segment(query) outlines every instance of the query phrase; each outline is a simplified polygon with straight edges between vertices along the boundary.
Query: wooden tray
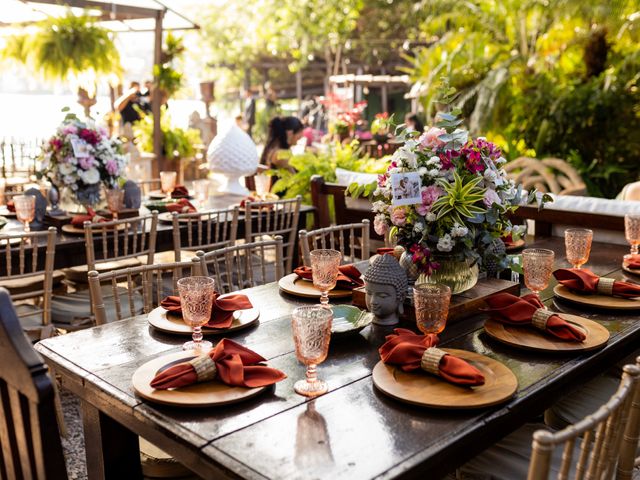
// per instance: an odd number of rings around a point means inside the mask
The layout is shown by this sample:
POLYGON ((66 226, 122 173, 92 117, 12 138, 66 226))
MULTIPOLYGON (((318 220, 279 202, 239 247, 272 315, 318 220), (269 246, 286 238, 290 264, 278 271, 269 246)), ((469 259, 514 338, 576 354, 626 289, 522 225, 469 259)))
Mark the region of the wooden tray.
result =
POLYGON ((526 242, 523 238, 519 240, 508 245, 506 244, 505 243, 505 248, 506 252, 510 252, 517 251, 522 249, 526 246, 526 242))
MULTIPOLYGON (((61 231, 68 234, 77 235, 85 235, 84 227, 77 227, 71 224, 66 224, 61 226, 61 231)), ((117 230, 120 231, 124 230, 126 225, 124 224, 117 225, 117 230)), ((115 230, 113 226, 106 229, 111 231, 115 230)))
POLYGON ((573 292, 565 286, 559 284, 554 287, 554 294, 560 298, 577 304, 614 310, 640 310, 640 296, 634 299, 630 299, 596 294, 589 295, 583 294, 578 294, 573 292))
POLYGON ((147 400, 161 404, 187 408, 221 406, 239 402, 249 399, 263 392, 267 387, 250 388, 236 387, 231 387, 215 380, 196 384, 177 389, 163 390, 157 390, 150 387, 150 383, 160 369, 169 364, 181 361, 188 361, 197 355, 192 351, 185 351, 163 356, 150 361, 139 367, 134 373, 132 379, 133 388, 138 395, 147 400))
MULTIPOLYGON (((293 273, 281 278, 278 283, 281 290, 292 295, 308 298, 320 298, 321 292, 315 288, 312 282, 307 280, 301 279, 297 274, 293 273)), ((329 291, 329 298, 343 298, 352 296, 352 290, 336 289, 329 291)))
MULTIPOLYGON (((183 335, 192 335, 192 329, 183 321, 181 316, 175 314, 171 314, 161 307, 157 307, 148 314, 148 321, 151 325, 159 330, 169 333, 183 335)), ((259 310, 253 307, 252 309, 242 310, 234 312, 234 318, 230 327, 225 329, 203 327, 201 332, 205 335, 226 334, 231 332, 249 327, 259 320, 259 310)))
POLYGON ((474 352, 462 350, 444 348, 443 350, 464 359, 481 371, 485 378, 485 384, 477 387, 465 387, 452 384, 436 376, 423 372, 404 372, 400 369, 392 365, 386 365, 381 361, 374 367, 372 378, 375 386, 384 393, 398 400, 411 404, 441 409, 469 409, 487 407, 499 404, 511 398, 516 391, 518 384, 517 378, 510 369, 500 362, 474 352))
POLYGON ((569 352, 574 351, 582 352, 596 349, 606 345, 610 335, 606 328, 596 322, 579 316, 561 313, 561 317, 578 327, 587 335, 584 342, 569 342, 560 340, 531 326, 515 326, 505 324, 493 319, 488 319, 485 323, 484 328, 488 335, 496 340, 509 345, 527 350, 569 352))

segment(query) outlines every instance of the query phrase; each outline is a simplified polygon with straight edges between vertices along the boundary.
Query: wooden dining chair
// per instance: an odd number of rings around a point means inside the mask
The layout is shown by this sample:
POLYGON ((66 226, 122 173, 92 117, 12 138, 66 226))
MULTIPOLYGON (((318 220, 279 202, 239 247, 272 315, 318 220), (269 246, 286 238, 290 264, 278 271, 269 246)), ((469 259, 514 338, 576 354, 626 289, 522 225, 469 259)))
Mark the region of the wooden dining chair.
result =
POLYGON ((177 281, 181 278, 193 275, 199 275, 200 269, 200 261, 188 261, 164 264, 148 265, 126 268, 100 273, 94 270, 88 273, 92 310, 94 312, 96 325, 100 325, 148 313, 160 304, 162 299, 177 292, 177 281), (104 286, 106 282, 110 288, 110 294, 106 297, 104 286))
POLYGON ((68 479, 56 415, 54 384, 42 359, 25 336, 8 291, 0 287, 0 360, 4 367, 0 369, 0 478, 7 479, 27 480, 68 479))
POLYGON ((261 285, 276 281, 283 277, 284 273, 283 264, 283 238, 278 235, 272 240, 268 240, 231 246, 208 252, 200 251, 196 253, 200 263, 200 272, 215 279, 216 289, 219 293, 226 293, 261 285))
POLYGON ((173 226, 173 241, 175 261, 181 261, 181 251, 187 251, 210 250, 225 247, 235 244, 238 230, 239 206, 226 209, 206 212, 186 213, 181 213, 174 212, 172 216, 173 226))
POLYGON ((59 285, 64 277, 63 272, 54 270, 55 250, 57 234, 55 227, 49 227, 48 231, 24 233, 0 234, 0 285, 8 290, 14 302, 22 302, 17 307, 22 326, 32 340, 36 341, 53 335, 55 331, 51 323, 51 302, 54 285, 59 285))
POLYGON ((245 241, 249 243, 280 235, 283 239, 285 270, 288 272, 292 270, 292 264, 293 260, 301 201, 301 195, 293 199, 255 202, 245 201, 245 241))
POLYGON ((311 250, 320 249, 330 249, 339 250, 342 255, 342 263, 353 263, 360 260, 368 260, 370 256, 370 221, 365 219, 360 223, 355 223, 322 228, 310 231, 302 230, 299 233, 299 243, 304 265, 311 266, 310 255, 311 250))

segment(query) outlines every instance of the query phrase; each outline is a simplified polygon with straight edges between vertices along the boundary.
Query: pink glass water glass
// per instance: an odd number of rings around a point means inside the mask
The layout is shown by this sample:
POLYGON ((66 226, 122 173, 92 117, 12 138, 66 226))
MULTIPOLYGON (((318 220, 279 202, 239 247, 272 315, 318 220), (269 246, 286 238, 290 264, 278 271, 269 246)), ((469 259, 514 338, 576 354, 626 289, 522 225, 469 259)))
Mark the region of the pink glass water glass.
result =
POLYGON ((565 244, 567 261, 575 268, 578 269, 588 261, 590 253, 593 236, 592 230, 579 228, 575 228, 565 230, 565 244))
POLYGON ((336 287, 337 280, 342 254, 338 251, 330 249, 319 249, 310 251, 313 285, 321 291, 320 303, 328 308, 329 296, 328 298, 329 291, 336 287))
POLYGON ((631 255, 636 255, 639 253, 640 239, 640 214, 626 214, 624 218, 625 226, 625 237, 631 247, 630 252, 631 255))
POLYGON ((451 296, 451 288, 442 284, 433 284, 425 283, 417 285, 413 288, 413 297, 415 310, 416 322, 418 329, 425 334, 437 334, 441 332, 445 329, 451 296))
POLYGON ((16 216, 18 220, 24 224, 24 232, 30 232, 30 228, 29 224, 34 220, 35 216, 35 196, 29 195, 20 195, 13 198, 16 212, 16 216))
POLYGON ((171 194, 175 189, 177 178, 177 172, 173 171, 161 171, 160 173, 161 187, 162 191, 167 195, 166 200, 168 201, 172 199, 171 194))
POLYGON ((112 189, 107 189, 106 194, 107 206, 112 215, 112 220, 118 220, 118 216, 119 212, 123 209, 124 195, 124 190, 117 188, 112 189))
POLYGON ((212 348, 212 343, 208 341, 203 340, 202 327, 210 320, 215 292, 215 282, 212 278, 200 276, 193 276, 180 279, 177 283, 181 303, 182 315, 184 322, 192 328, 192 341, 186 342, 183 346, 183 350, 207 350, 212 348))
POLYGON ((524 280, 526 287, 530 289, 533 293, 537 295, 548 286, 553 269, 555 255, 553 251, 546 249, 533 248, 523 250, 522 254, 523 264, 524 280))
POLYGON ((292 313, 292 329, 295 346, 296 356, 300 362, 307 366, 306 379, 294 383, 294 390, 299 394, 305 396, 312 397, 328 392, 327 383, 317 378, 317 365, 323 362, 327 357, 331 334, 332 310, 319 305, 297 307, 292 313))

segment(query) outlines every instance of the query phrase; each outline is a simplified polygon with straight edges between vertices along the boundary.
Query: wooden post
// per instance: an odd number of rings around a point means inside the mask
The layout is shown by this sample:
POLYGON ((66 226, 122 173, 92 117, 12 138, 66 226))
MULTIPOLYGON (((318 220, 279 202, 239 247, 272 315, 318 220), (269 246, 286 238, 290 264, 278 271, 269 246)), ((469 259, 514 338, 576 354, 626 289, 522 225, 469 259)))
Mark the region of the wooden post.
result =
MULTIPOLYGON (((162 135, 160 122, 161 114, 161 93, 157 85, 158 78, 154 76, 154 87, 152 91, 152 106, 153 124, 154 128, 153 133, 153 151, 155 155, 155 160, 152 164, 152 178, 159 178, 159 173, 164 167, 164 156, 162 150, 162 135)), ((163 22, 164 10, 157 10, 155 21, 154 42, 154 65, 160 65, 162 61, 163 22)))
POLYGON ((298 114, 300 114, 302 110, 302 74, 300 69, 296 71, 295 80, 296 78, 296 94, 298 105, 298 114))

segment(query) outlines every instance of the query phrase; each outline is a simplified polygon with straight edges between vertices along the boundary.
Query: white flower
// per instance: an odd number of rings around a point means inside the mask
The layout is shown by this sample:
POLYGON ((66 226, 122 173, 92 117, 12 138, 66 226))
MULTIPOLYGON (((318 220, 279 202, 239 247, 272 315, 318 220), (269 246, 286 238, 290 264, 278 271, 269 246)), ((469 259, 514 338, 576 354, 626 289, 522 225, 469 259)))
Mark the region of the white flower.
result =
POLYGON ((512 228, 513 233, 517 235, 523 235, 526 231, 526 225, 514 225, 512 228))
POLYGON ((503 157, 502 156, 495 160, 495 162, 497 165, 501 165, 507 162, 507 160, 503 157))
POLYGON ((427 175, 432 178, 439 176, 440 172, 440 170, 438 169, 431 169, 427 171, 427 175))
POLYGON ((452 249, 455 243, 449 234, 446 234, 438 240, 437 247, 438 250, 444 252, 450 252, 452 249))
POLYGON ((373 202, 372 207, 374 213, 382 213, 386 212, 388 207, 387 206, 386 202, 380 201, 375 201, 377 202, 373 202))
POLYGON ((388 171, 389 174, 400 173, 402 172, 402 169, 400 168, 390 168, 388 171))
POLYGON ((90 169, 85 171, 79 171, 78 174, 85 184, 94 184, 100 182, 100 175, 99 171, 95 168, 90 169))
POLYGON ((426 175, 427 173, 427 168, 425 167, 421 167, 418 169, 418 173, 422 176, 426 175))
POLYGON ((426 163, 427 166, 433 166, 437 165, 438 167, 441 165, 441 161, 439 157, 437 156, 432 156, 426 163))
POLYGON ((73 176, 69 175, 65 175, 63 178, 63 182, 68 185, 74 184, 75 183, 75 179, 73 176))
POLYGON ((468 234, 468 229, 467 227, 456 222, 452 228, 451 231, 451 237, 463 237, 468 234))
POLYGON ((59 170, 61 175, 69 175, 73 173, 76 169, 71 164, 65 163, 60 163, 59 166, 59 170))
POLYGON ((414 226, 414 230, 416 233, 420 233, 424 231, 425 227, 425 224, 422 222, 416 222, 414 226))
POLYGON ((418 146, 419 142, 415 139, 410 139, 406 141, 404 146, 408 149, 413 150, 418 146))
POLYGON ((426 221, 431 222, 432 222, 436 221, 437 217, 436 214, 432 213, 433 212, 428 212, 425 217, 426 221))
POLYGON ((498 176, 498 175, 494 170, 490 169, 486 169, 483 176, 485 180, 489 182, 494 183, 498 176))

